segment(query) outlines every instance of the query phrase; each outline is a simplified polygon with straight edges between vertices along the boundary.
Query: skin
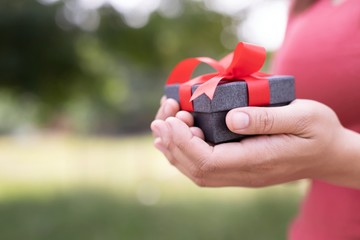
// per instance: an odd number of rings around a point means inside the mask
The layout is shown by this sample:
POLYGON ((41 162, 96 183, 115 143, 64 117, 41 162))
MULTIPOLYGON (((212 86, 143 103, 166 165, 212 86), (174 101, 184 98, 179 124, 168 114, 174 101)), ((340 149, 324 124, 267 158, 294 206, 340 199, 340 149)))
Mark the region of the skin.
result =
POLYGON ((173 165, 199 186, 206 187, 240 186, 247 187, 260 187, 283 183, 305 178, 322 180, 333 184, 360 189, 360 135, 343 127, 332 109, 318 102, 307 100, 295 100, 288 106, 268 108, 260 107, 249 107, 234 109, 227 114, 226 123, 231 131, 242 134, 260 134, 259 136, 246 138, 239 142, 219 144, 214 146, 204 141, 203 132, 198 128, 193 126, 194 122, 192 115, 188 112, 180 111, 178 103, 172 99, 167 99, 163 97, 156 118, 150 125, 155 138, 154 143, 155 147, 161 151, 169 161, 173 165))

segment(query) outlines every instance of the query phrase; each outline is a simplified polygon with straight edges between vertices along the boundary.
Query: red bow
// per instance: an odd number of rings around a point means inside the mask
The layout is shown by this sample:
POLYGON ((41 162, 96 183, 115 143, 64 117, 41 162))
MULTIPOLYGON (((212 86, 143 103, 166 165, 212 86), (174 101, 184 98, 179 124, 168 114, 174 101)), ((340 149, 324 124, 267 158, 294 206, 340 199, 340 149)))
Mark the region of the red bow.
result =
POLYGON ((268 74, 257 72, 260 70, 264 63, 266 55, 266 51, 263 47, 243 42, 239 42, 234 51, 219 61, 217 61, 211 58, 203 57, 192 58, 186 59, 177 64, 171 73, 166 83, 168 85, 178 83, 180 84, 179 91, 181 109, 188 111, 193 111, 193 106, 191 101, 198 97, 204 93, 211 99, 213 98, 216 88, 220 81, 239 81, 244 80, 247 84, 248 90, 249 106, 262 106, 270 104, 270 94, 269 83, 267 78, 268 74), (217 72, 202 75, 190 80, 192 74, 194 70, 201 62, 209 65, 214 68, 217 72), (194 84, 201 84, 191 96, 191 89, 194 84))

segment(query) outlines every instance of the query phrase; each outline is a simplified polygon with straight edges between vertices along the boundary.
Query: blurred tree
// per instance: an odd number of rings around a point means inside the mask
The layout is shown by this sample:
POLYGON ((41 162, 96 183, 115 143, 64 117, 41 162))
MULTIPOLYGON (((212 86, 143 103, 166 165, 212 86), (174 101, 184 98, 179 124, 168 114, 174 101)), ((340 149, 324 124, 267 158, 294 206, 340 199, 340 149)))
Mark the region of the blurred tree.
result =
MULTIPOLYGON (((231 23, 229 18, 206 10, 202 2, 186 0, 182 1, 183 13, 177 17, 167 18, 156 12, 151 15, 148 24, 139 29, 129 27, 118 12, 108 6, 91 11, 101 20, 98 28, 84 30, 68 20, 67 11, 71 8, 70 1, 59 1, 55 4, 45 6, 35 1, 3 0, 0 4, 0 88, 19 96, 30 95, 38 101, 42 115, 49 119, 62 113, 78 121, 78 126, 84 130, 91 128, 98 132, 115 132, 134 131, 147 129, 157 107, 167 75, 175 64, 183 58, 202 55, 218 58, 227 52, 220 39, 225 24, 231 23)), ((228 33, 227 39, 235 44, 236 38, 234 34, 228 33)), ((72 9, 76 16, 86 12, 72 9)))
POLYGON ((1 33, 0 44, 0 69, 1 79, 0 86, 17 94, 28 94, 33 95, 44 102, 44 107, 49 106, 55 107, 71 96, 75 90, 74 86, 82 86, 86 87, 85 83, 89 79, 95 78, 81 67, 76 47, 75 42, 81 32, 75 29, 71 31, 66 32, 57 27, 54 18, 56 9, 55 6, 49 7, 45 7, 34 1, 18 1, 6 0, 0 2, 0 29, 1 33))

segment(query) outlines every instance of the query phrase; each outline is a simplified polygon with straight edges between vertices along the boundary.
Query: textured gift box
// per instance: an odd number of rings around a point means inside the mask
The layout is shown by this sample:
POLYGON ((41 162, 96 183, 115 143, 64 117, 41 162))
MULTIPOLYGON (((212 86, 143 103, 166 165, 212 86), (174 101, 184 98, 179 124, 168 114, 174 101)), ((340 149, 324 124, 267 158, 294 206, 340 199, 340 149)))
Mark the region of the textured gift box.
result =
MULTIPOLYGON (((248 106, 248 91, 246 81, 234 81, 230 82, 222 82, 216 88, 212 101, 204 94, 193 100, 193 105, 194 111, 192 112, 195 121, 195 125, 202 129, 204 133, 206 141, 216 144, 226 142, 239 140, 245 137, 244 135, 235 134, 228 129, 225 122, 225 118, 228 111, 235 108, 248 106)), ((291 76, 268 76, 270 91, 270 104, 267 106, 280 106, 288 104, 295 99, 295 95, 294 78, 291 76)), ((165 94, 168 98, 172 98, 179 102, 179 84, 165 85, 165 94)), ((196 90, 199 85, 194 85, 192 88, 192 93, 196 90)))

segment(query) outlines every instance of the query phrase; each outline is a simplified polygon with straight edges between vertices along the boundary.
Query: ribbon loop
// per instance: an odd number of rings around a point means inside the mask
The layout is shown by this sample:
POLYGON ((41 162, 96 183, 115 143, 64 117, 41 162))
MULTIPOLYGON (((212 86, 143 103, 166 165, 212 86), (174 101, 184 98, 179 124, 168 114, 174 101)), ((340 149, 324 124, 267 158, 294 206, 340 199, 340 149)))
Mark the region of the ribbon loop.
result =
POLYGON ((167 85, 176 83, 180 83, 179 92, 181 109, 189 111, 193 111, 192 101, 204 93, 211 99, 213 98, 216 88, 220 81, 246 81, 248 89, 249 106, 257 106, 268 105, 270 102, 270 91, 267 77, 269 75, 259 72, 265 61, 266 55, 266 51, 263 47, 247 43, 239 42, 233 53, 231 53, 219 61, 206 57, 191 58, 181 61, 174 69, 171 73, 166 83, 167 85), (191 80, 190 79, 194 70, 200 63, 204 63, 214 68, 218 72, 209 74, 202 75, 191 80), (192 86, 196 84, 201 84, 193 94, 192 93, 192 86))
POLYGON ((217 61, 211 58, 205 57, 198 57, 196 58, 189 58, 184 60, 177 64, 171 73, 167 81, 167 84, 182 83, 189 81, 193 72, 197 66, 201 63, 203 63, 207 64, 212 67, 219 72, 224 73, 226 68, 217 61))
POLYGON ((246 43, 247 44, 240 42, 236 47, 234 54, 233 60, 229 66, 226 70, 226 74, 231 76, 231 77, 240 79, 245 76, 247 76, 259 71, 263 65, 265 61, 266 55, 266 50, 262 47, 246 43))

